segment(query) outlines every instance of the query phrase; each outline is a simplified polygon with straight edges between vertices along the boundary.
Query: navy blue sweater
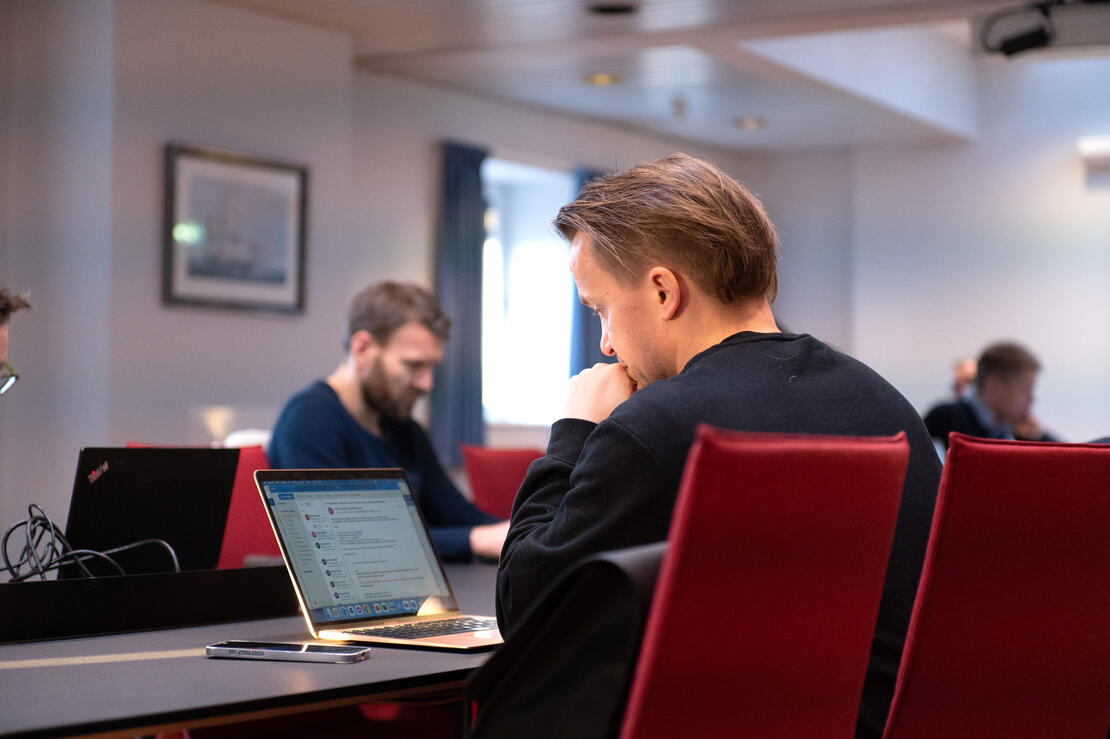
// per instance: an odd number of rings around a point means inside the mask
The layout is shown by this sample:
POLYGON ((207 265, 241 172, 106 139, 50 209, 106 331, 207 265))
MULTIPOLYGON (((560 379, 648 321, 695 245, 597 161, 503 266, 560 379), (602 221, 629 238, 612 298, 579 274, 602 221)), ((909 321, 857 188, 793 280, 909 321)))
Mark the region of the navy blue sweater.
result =
POLYGON ((270 464, 277 469, 316 468, 400 467, 404 469, 432 533, 433 542, 441 558, 448 561, 468 560, 471 556, 469 533, 472 526, 497 522, 497 518, 478 509, 460 493, 440 465, 426 432, 414 421, 382 420, 383 437, 378 437, 366 430, 348 413, 331 387, 321 379, 297 393, 284 406, 275 425, 267 453, 270 464))

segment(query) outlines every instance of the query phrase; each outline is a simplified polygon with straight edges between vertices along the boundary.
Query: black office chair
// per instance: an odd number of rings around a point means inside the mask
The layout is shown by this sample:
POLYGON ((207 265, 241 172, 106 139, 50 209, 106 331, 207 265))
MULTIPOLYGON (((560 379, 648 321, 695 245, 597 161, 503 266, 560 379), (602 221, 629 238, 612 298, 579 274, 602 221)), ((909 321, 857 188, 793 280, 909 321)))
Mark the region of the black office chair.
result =
POLYGON ((536 739, 573 736, 579 739, 617 735, 620 727, 645 622, 666 542, 603 553, 584 559, 557 579, 528 611, 506 641, 468 681, 467 696, 478 708, 470 734, 474 739, 516 736, 526 736, 536 739))

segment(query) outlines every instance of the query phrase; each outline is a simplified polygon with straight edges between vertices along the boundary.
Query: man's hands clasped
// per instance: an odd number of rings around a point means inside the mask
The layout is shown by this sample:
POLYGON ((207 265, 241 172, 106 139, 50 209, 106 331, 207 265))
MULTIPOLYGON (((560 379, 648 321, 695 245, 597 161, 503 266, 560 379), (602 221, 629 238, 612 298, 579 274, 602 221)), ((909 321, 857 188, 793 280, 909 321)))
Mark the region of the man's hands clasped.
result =
POLYGON ((599 423, 608 417, 615 408, 629 398, 636 389, 636 384, 621 363, 599 363, 584 370, 570 380, 565 408, 564 417, 581 419, 599 423))

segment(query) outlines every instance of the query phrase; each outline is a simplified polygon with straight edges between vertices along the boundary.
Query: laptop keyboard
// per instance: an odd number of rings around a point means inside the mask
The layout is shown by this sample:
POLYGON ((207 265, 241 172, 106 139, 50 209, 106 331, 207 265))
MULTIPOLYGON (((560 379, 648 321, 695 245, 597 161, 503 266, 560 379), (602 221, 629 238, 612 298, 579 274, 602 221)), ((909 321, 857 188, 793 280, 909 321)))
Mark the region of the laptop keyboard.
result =
POLYGON ((350 633, 368 636, 404 639, 414 639, 431 637, 497 628, 496 619, 491 617, 460 617, 457 618, 398 625, 350 629, 350 633))

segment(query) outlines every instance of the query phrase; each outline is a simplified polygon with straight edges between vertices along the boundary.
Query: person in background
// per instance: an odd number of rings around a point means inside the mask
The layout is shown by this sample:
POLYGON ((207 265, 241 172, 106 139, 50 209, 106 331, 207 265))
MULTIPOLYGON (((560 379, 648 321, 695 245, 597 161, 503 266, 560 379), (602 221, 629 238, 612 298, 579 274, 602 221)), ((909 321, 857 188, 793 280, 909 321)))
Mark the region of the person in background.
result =
POLYGON ((434 369, 443 359, 443 345, 449 338, 450 322, 429 292, 415 285, 384 281, 361 290, 351 301, 345 342, 346 356, 332 374, 295 394, 280 412, 267 450, 270 464, 277 469, 315 468, 403 467, 432 533, 433 542, 443 560, 459 561, 477 557, 496 559, 509 524, 479 510, 459 492, 440 464, 425 430, 411 417, 414 403, 432 389, 434 369))
POLYGON ((977 371, 977 360, 973 357, 964 357, 957 360, 953 365, 952 387, 953 395, 956 400, 963 400, 972 393, 977 371))
POLYGON ((1014 342, 998 342, 985 348, 977 360, 977 371, 973 393, 956 401, 937 405, 926 414, 924 420, 931 436, 947 450, 948 434, 953 431, 984 438, 1017 439, 1032 441, 1056 441, 1054 437, 1043 430, 1031 412, 1034 399, 1034 389, 1041 364, 1028 349, 1014 342))
POLYGON ((18 377, 8 362, 9 332, 9 319, 12 314, 23 309, 30 309, 31 305, 26 295, 13 293, 7 289, 0 288, 0 394, 7 392, 15 383, 18 377))
MULTIPOLYGON (((882 437, 906 431, 911 452, 860 710, 859 736, 880 737, 888 710, 924 555, 940 472, 939 460, 918 414, 896 389, 865 365, 808 335, 780 333, 770 307, 777 288, 777 235, 760 202, 746 188, 713 165, 679 153, 587 182, 576 200, 560 210, 554 225, 570 243, 570 267, 581 301, 601 320, 601 351, 619 361, 597 364, 571 379, 564 417, 553 425, 546 455, 533 463, 517 495, 498 573, 496 615, 508 638, 547 586, 579 558, 598 552, 666 540, 686 456, 701 422, 731 430, 882 437)), ((743 495, 743 478, 737 480, 737 495, 743 495)))

